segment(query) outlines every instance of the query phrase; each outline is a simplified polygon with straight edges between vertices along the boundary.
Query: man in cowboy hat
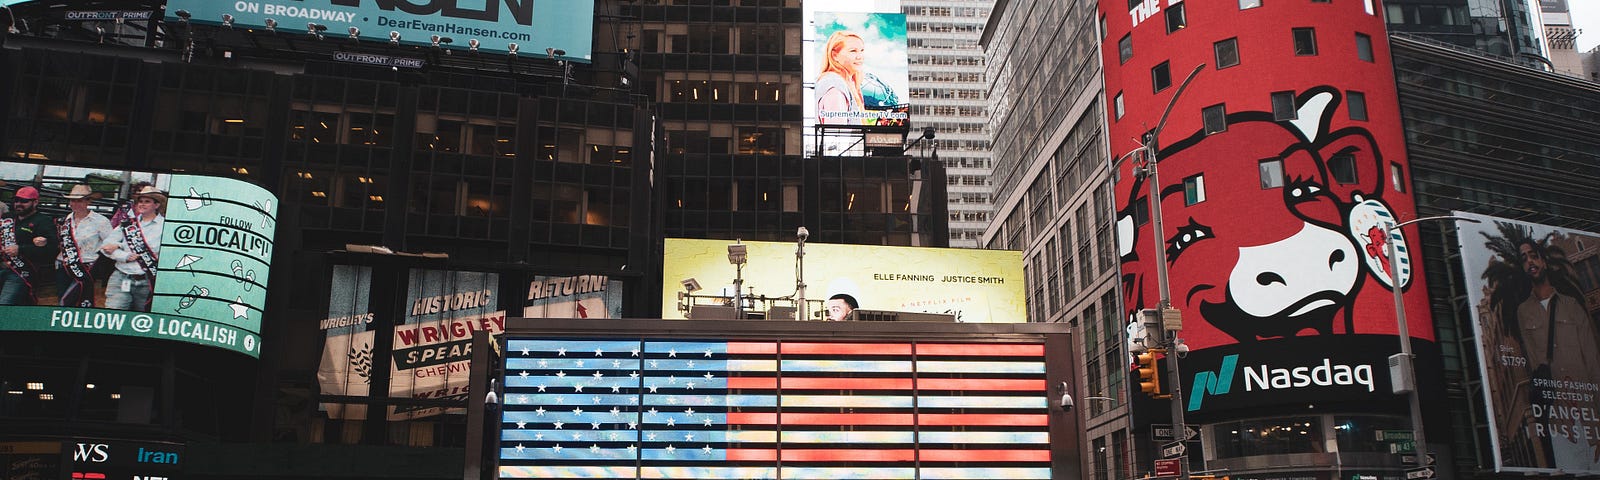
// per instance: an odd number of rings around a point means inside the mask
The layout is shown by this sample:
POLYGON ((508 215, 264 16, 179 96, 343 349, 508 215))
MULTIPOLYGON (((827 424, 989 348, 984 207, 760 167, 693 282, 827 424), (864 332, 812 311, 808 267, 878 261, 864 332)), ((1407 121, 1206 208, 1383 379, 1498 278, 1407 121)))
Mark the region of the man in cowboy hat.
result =
POLYGON ((116 225, 101 248, 102 253, 116 261, 115 268, 107 283, 105 307, 115 309, 149 311, 151 296, 165 218, 161 214, 167 202, 166 194, 153 186, 145 186, 134 195, 133 214, 123 225, 116 225))
POLYGON ((34 303, 36 296, 35 289, 49 278, 57 246, 57 235, 54 222, 38 211, 39 192, 35 187, 26 186, 17 190, 13 197, 13 210, 0 221, 0 268, 0 305, 21 305, 34 303))
POLYGON ((91 273, 91 267, 101 254, 100 247, 112 233, 111 223, 105 216, 88 210, 92 201, 101 195, 92 191, 88 185, 76 184, 65 197, 68 201, 71 211, 56 222, 61 239, 61 248, 56 260, 56 280, 61 306, 93 307, 93 296, 94 279, 91 273))

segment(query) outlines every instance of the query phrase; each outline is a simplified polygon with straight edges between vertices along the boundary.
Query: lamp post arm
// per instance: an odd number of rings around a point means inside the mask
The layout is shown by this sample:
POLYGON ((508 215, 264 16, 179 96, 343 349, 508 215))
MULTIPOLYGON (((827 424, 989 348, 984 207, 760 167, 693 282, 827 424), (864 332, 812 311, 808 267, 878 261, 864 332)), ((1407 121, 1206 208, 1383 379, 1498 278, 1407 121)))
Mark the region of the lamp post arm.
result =
POLYGON ((1176 102, 1186 88, 1199 73, 1203 70, 1206 65, 1202 62, 1192 70, 1181 83, 1170 99, 1161 116, 1156 127, 1152 132, 1148 143, 1144 146, 1151 151, 1151 161, 1154 162, 1154 149, 1158 147, 1156 140, 1163 129, 1176 102))

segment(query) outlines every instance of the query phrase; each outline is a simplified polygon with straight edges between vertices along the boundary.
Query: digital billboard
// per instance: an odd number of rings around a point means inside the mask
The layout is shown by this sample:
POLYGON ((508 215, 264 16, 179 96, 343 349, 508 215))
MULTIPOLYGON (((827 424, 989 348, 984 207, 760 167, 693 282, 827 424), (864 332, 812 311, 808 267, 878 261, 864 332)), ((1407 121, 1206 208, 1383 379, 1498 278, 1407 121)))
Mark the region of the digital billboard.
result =
POLYGON ((1463 270, 1480 354, 1479 362, 1497 471, 1552 474, 1600 475, 1600 363, 1600 335, 1595 324, 1600 315, 1600 291, 1593 279, 1600 278, 1600 234, 1456 211, 1457 216, 1475 219, 1480 223, 1456 222, 1463 270))
POLYGON ((709 332, 695 340, 630 337, 515 336, 507 339, 497 478, 573 478, 831 479, 912 478, 945 479, 1050 479, 1053 475, 1045 348, 1042 342, 985 343, 947 340, 837 341, 730 339, 709 332))
MULTIPOLYGON (((1015 251, 806 243, 803 273, 812 320, 823 318, 817 305, 838 293, 852 296, 860 309, 953 315, 958 322, 979 323, 1014 323, 1027 322, 1021 252, 1015 251)), ((731 296, 735 275, 742 276, 743 296, 752 297, 792 298, 796 292, 797 278, 796 244, 780 242, 741 242, 747 249, 747 262, 739 273, 728 260, 727 247, 733 241, 668 238, 664 246, 662 311, 665 318, 687 318, 677 307, 684 280, 693 279, 703 288, 700 294, 731 296)))
POLYGON ((0 177, 10 213, 0 223, 0 285, 0 330, 111 334, 180 341, 259 356, 261 328, 276 227, 276 198, 266 190, 242 180, 196 175, 176 175, 0 162, 0 177))
POLYGON ((535 276, 530 283, 527 299, 522 316, 529 318, 621 318, 623 298, 623 282, 610 280, 606 275, 580 275, 576 276, 535 276))
POLYGON ((804 3, 803 16, 808 27, 804 29, 803 76, 804 133, 808 155, 842 155, 860 139, 846 136, 824 138, 821 151, 815 151, 815 125, 855 127, 904 127, 908 125, 909 98, 909 64, 905 15, 899 12, 898 2, 873 2, 809 1, 804 3))
MULTIPOLYGON (((371 269, 366 267, 338 266, 335 271, 328 319, 324 319, 325 344, 318 375, 322 393, 328 395, 369 396, 372 369, 387 364, 389 368, 389 396, 422 399, 466 398, 468 386, 473 332, 482 330, 496 336, 504 331, 505 311, 497 309, 499 276, 492 273, 412 269, 409 274, 405 308, 395 319, 375 319, 366 302, 370 293, 371 269), (380 321, 394 323, 393 347, 387 360, 375 349, 374 336, 380 321)), ((446 409, 438 407, 392 406, 386 416, 391 420, 415 419, 444 413, 446 409)), ((323 404, 330 418, 364 418, 365 407, 334 404, 323 404)))
POLYGON ((180 22, 179 11, 188 12, 191 22, 221 25, 229 15, 235 28, 265 29, 270 20, 280 34, 306 34, 313 24, 325 28, 324 36, 348 39, 353 27, 359 39, 389 43, 392 39, 404 44, 430 46, 434 35, 451 39, 442 48, 468 50, 470 40, 479 41, 479 51, 505 53, 514 43, 523 55, 545 56, 548 48, 567 52, 558 59, 590 62, 595 8, 593 0, 530 0, 514 1, 482 0, 433 0, 411 1, 361 0, 168 0, 165 12, 167 23, 180 22))

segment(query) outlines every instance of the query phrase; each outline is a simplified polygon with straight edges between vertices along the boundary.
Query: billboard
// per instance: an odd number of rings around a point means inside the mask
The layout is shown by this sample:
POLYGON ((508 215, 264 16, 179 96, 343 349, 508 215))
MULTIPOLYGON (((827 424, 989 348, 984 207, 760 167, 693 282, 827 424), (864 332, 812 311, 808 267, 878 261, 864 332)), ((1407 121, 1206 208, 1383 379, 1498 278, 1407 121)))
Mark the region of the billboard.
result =
POLYGON ((592 478, 815 479, 882 478, 1054 479, 1044 342, 983 343, 957 340, 818 341, 720 338, 712 331, 693 340, 632 337, 515 336, 507 339, 503 408, 499 427, 498 478, 592 478))
MULTIPOLYGON (((343 265, 334 268, 329 316, 321 322, 326 333, 324 350, 317 375, 324 395, 369 396, 372 369, 384 364, 389 365, 389 396, 422 399, 465 399, 468 387, 473 331, 485 331, 496 336, 504 331, 505 312, 496 308, 498 300, 498 275, 491 273, 413 269, 409 272, 405 309, 395 318, 392 348, 386 360, 375 349, 374 336, 378 329, 373 314, 367 303, 371 288, 371 268, 343 265)), ((445 413, 445 407, 390 406, 386 417, 391 420, 416 419, 445 413)), ((323 404, 330 418, 362 418, 366 415, 364 405, 323 404)))
MULTIPOLYGON (((838 293, 853 296, 860 309, 944 314, 953 315, 957 321, 972 323, 1026 323, 1025 293, 1021 252, 1013 251, 807 243, 805 249, 803 279, 808 286, 807 303, 817 304, 838 293)), ((730 241, 668 238, 664 245, 662 313, 668 319, 687 318, 677 307, 682 281, 694 278, 706 291, 731 297, 736 271, 726 258, 730 241)), ((781 242, 741 242, 747 249, 748 260, 741 270, 745 298, 794 298, 797 281, 796 244, 781 242)), ((819 308, 810 308, 810 319, 821 319, 819 308)))
POLYGON ((804 3, 803 17, 808 28, 804 29, 803 77, 804 132, 808 156, 843 155, 859 138, 824 138, 820 151, 816 151, 815 125, 855 127, 907 127, 910 98, 909 65, 905 14, 899 13, 898 2, 837 2, 808 1, 804 3))
POLYGON ((0 294, 0 330, 110 334, 181 341, 259 357, 261 328, 276 227, 276 198, 266 190, 242 180, 196 175, 174 175, 73 167, 45 166, 0 162, 0 175, 11 212, 0 224, 0 242, 8 246, 0 255, 0 280, 11 295, 0 294), (149 211, 140 211, 135 196, 155 202, 149 211), (140 181, 152 186, 145 196, 133 194, 140 181), (20 197, 37 196, 37 202, 16 202, 20 197))
POLYGON ((515 43, 523 55, 546 55, 546 49, 564 50, 566 54, 558 59, 590 62, 595 8, 593 0, 536 0, 514 1, 477 0, 375 1, 353 0, 169 0, 165 11, 167 22, 179 22, 178 11, 187 11, 193 22, 220 25, 225 15, 232 16, 234 28, 266 28, 269 19, 276 24, 276 30, 284 34, 306 34, 312 23, 326 28, 325 35, 347 39, 352 27, 357 29, 359 38, 368 41, 389 42, 394 34, 402 44, 429 46, 434 35, 454 40, 441 47, 466 50, 470 40, 478 40, 480 51, 504 53, 515 43))
POLYGON ((530 282, 527 299, 522 316, 529 318, 621 318, 623 298, 623 282, 610 280, 606 275, 556 276, 535 276, 530 282))
POLYGON ((1463 268, 1480 356, 1479 361, 1497 471, 1579 475, 1600 475, 1600 369, 1600 335, 1595 324, 1600 315, 1600 290, 1593 281, 1600 270, 1600 233, 1584 232, 1457 211, 1457 216, 1475 219, 1481 223, 1456 222, 1463 268))

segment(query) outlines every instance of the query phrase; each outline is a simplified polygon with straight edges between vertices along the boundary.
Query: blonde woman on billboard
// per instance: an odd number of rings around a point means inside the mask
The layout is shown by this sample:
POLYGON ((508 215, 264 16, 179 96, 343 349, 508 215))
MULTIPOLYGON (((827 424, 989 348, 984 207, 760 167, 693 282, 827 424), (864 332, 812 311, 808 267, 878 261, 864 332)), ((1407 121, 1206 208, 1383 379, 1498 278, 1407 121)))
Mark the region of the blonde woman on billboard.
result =
POLYGON ((862 124, 859 120, 843 113, 863 111, 864 102, 861 88, 865 75, 862 67, 865 61, 865 43, 860 35, 846 31, 837 31, 832 34, 825 44, 823 68, 813 88, 816 96, 818 122, 825 124, 862 124))

